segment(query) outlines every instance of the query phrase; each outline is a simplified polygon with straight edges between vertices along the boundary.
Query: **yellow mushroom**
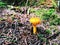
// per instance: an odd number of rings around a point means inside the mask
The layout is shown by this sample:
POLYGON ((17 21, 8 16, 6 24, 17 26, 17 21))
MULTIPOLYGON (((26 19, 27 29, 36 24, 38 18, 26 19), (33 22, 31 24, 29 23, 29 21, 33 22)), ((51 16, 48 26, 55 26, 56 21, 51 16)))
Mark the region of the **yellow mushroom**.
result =
POLYGON ((37 33, 36 26, 37 25, 41 23, 41 20, 37 17, 33 17, 31 18, 30 19, 30 23, 32 23, 33 29, 33 34, 36 34, 37 33))

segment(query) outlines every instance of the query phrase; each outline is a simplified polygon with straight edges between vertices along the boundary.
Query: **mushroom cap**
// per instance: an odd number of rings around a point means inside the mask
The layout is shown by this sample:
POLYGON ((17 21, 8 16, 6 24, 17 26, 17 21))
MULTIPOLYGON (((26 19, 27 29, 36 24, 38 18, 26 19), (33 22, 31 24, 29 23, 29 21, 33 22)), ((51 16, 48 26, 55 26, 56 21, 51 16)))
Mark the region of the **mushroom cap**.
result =
POLYGON ((40 18, 36 17, 32 17, 31 19, 30 17, 30 24, 31 22, 33 26, 34 24, 36 27, 36 25, 41 23, 41 22, 40 18))

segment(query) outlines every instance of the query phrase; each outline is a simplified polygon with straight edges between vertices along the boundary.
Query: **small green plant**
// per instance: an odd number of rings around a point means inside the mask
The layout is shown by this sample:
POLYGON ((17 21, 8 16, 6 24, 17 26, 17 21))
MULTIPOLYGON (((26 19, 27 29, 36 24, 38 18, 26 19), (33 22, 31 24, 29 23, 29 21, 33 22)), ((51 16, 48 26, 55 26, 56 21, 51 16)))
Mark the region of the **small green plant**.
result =
POLYGON ((60 20, 59 22, 60 18, 57 18, 55 19, 51 21, 50 20, 50 25, 60 25, 60 20))
POLYGON ((50 29, 46 29, 45 32, 48 34, 52 34, 51 30, 50 29))
POLYGON ((0 8, 2 8, 6 7, 6 3, 2 2, 0 2, 0 8))
POLYGON ((45 36, 43 34, 39 34, 37 35, 39 39, 43 38, 45 36))
POLYGON ((46 42, 46 39, 43 34, 39 34, 37 35, 38 37, 41 41, 46 42))
POLYGON ((54 9, 50 9, 46 11, 43 15, 43 20, 45 20, 49 21, 52 17, 52 16, 55 11, 54 9))

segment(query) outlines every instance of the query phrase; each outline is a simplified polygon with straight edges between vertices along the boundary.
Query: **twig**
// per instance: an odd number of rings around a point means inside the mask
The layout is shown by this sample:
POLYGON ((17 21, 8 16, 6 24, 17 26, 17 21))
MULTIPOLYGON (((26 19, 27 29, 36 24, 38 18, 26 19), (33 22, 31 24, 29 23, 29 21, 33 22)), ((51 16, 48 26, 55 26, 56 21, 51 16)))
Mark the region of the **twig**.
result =
POLYGON ((27 41, 25 37, 25 41, 24 39, 26 45, 27 45, 27 41))
POLYGON ((41 40, 37 41, 34 45, 35 45, 40 42, 40 41, 41 40))

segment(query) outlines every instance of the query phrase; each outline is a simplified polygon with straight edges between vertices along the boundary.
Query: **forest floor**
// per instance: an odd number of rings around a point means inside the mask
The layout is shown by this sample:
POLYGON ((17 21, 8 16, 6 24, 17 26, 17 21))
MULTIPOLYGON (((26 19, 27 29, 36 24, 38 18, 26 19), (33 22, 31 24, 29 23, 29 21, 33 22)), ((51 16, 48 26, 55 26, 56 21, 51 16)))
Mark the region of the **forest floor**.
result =
MULTIPOLYGON (((4 25, 2 25, 3 28, 1 28, 1 26, 0 26, 0 45, 46 45, 47 43, 48 45, 53 45, 53 43, 57 45, 60 45, 60 35, 54 39, 50 40, 50 39, 48 39, 48 42, 46 42, 46 40, 45 39, 50 36, 48 34, 44 33, 45 29, 44 29, 45 27, 42 24, 41 25, 40 24, 37 26, 38 34, 35 35, 32 33, 33 31, 32 31, 32 26, 31 23, 29 22, 29 19, 34 16, 38 17, 36 15, 34 15, 34 13, 31 13, 31 14, 25 14, 25 11, 24 10, 22 10, 23 11, 22 14, 20 12, 16 12, 14 10, 6 9, 0 11, 0 18, 4 18, 4 19, 7 18, 7 20, 4 21, 2 21, 2 23, 1 23, 1 21, 0 21, 0 24, 4 24, 5 23, 5 26, 4 25), (44 39, 45 41, 41 41, 41 39, 39 39, 37 35, 42 34, 45 35, 45 38, 44 39), (4 16, 4 15, 15 15, 14 20, 12 22, 10 16, 8 16, 8 18, 4 16), (9 21, 7 21, 9 19, 9 21), (11 22, 9 22, 10 20, 11 22), (19 24, 17 25, 17 23, 19 24), (43 26, 41 27, 41 25, 43 26), (14 25, 12 26, 12 25, 14 25), (3 15, 3 16, 2 16, 3 15), (3 26, 4 26, 4 27, 3 26), (39 32, 40 31, 40 32, 39 32)), ((58 30, 60 30, 60 26, 58 26, 59 29, 58 30)), ((58 15, 60 15, 60 13, 57 13, 58 15)), ((54 34, 53 35, 54 35, 54 34)))

